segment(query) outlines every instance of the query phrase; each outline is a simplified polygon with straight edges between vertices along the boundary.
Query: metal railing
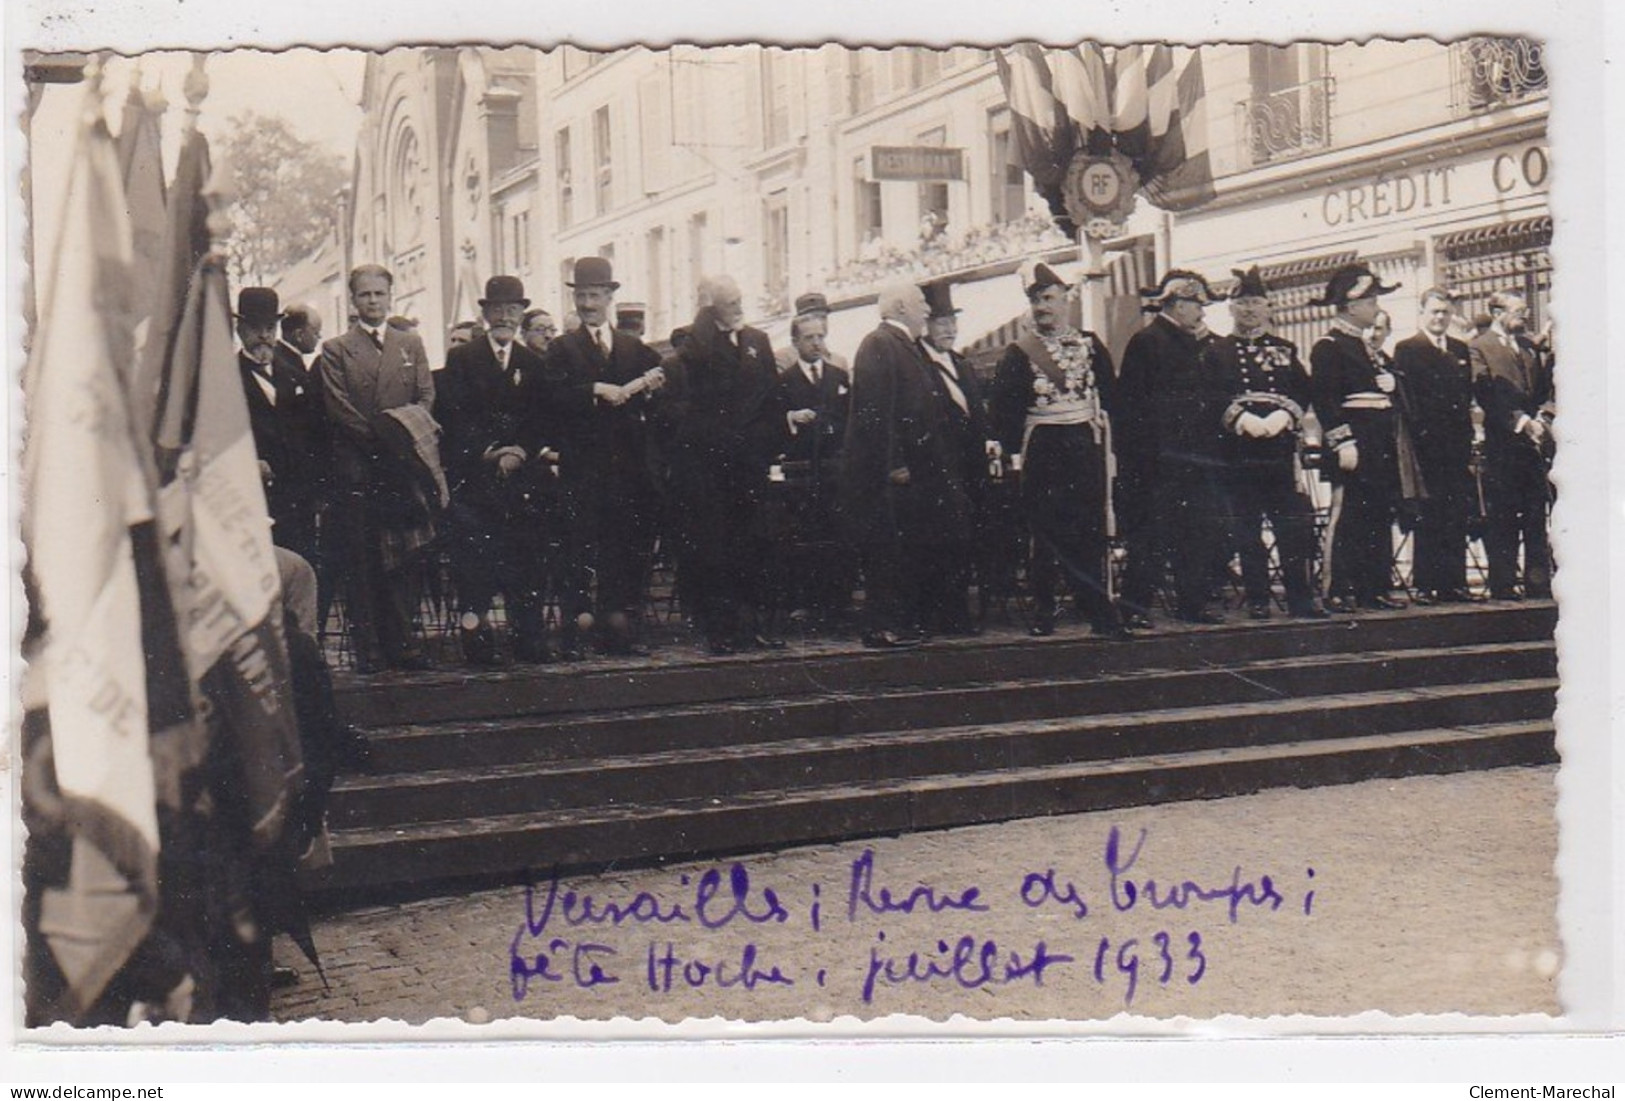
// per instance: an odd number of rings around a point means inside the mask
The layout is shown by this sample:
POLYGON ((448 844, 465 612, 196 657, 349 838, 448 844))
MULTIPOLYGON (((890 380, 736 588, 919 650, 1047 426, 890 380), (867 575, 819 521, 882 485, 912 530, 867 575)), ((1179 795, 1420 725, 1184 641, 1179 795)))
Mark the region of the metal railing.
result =
POLYGON ((1255 166, 1287 159, 1330 147, 1331 138, 1331 103, 1334 91, 1334 79, 1328 76, 1251 97, 1236 104, 1238 143, 1250 165, 1255 166))
POLYGON ((1544 46, 1540 41, 1522 37, 1498 37, 1480 36, 1452 44, 1451 53, 1453 71, 1452 96, 1456 114, 1462 115, 1511 105, 1547 94, 1548 78, 1544 63, 1544 46))

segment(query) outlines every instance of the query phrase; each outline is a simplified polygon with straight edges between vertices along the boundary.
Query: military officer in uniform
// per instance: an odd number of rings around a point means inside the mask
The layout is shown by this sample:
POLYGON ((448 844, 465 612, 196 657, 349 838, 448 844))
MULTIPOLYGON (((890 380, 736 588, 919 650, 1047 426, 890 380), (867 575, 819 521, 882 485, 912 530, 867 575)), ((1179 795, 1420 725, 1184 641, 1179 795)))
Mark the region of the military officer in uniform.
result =
POLYGON ((1301 489, 1298 450, 1304 417, 1310 405, 1309 378, 1293 343, 1269 332, 1271 313, 1268 289, 1257 268, 1233 272, 1239 279, 1229 301, 1235 327, 1230 335, 1215 338, 1203 351, 1206 369, 1218 394, 1226 464, 1225 484, 1231 535, 1237 540, 1249 617, 1263 620, 1271 615, 1271 590, 1267 551, 1262 541, 1261 521, 1269 520, 1280 561, 1289 614, 1322 619, 1326 614, 1315 598, 1310 574, 1314 535, 1313 508, 1301 489))
POLYGON ((1201 363, 1202 348, 1212 337, 1204 321, 1205 307, 1215 301, 1210 287, 1200 274, 1178 269, 1169 271, 1156 288, 1142 289, 1143 309, 1156 314, 1126 345, 1118 384, 1113 434, 1120 473, 1117 497, 1128 557, 1122 598, 1128 626, 1150 627, 1150 606, 1163 577, 1164 562, 1171 563, 1177 616, 1186 622, 1212 624, 1224 621, 1207 607, 1213 581, 1214 549, 1222 545, 1223 529, 1219 411, 1213 408, 1214 392, 1201 363))
POLYGON ((1333 487, 1332 513, 1327 529, 1322 582, 1330 611, 1350 612, 1357 608, 1390 609, 1406 606, 1391 595, 1393 547, 1392 529, 1401 494, 1398 460, 1398 427, 1394 396, 1398 381, 1367 345, 1367 333, 1381 311, 1378 298, 1399 288, 1385 285, 1365 264, 1345 265, 1332 274, 1323 297, 1311 303, 1336 307, 1330 332, 1314 344, 1310 357, 1312 401, 1329 458, 1327 474, 1333 487))

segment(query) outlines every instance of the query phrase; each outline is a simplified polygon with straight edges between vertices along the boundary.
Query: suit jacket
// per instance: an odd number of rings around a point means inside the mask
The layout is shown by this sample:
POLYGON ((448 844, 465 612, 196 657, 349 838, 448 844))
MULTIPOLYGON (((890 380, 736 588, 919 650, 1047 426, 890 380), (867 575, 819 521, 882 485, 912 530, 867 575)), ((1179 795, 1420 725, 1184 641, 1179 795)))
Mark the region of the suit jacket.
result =
POLYGON ((658 398, 659 413, 670 429, 672 474, 679 492, 690 494, 705 486, 716 486, 718 475, 729 490, 748 494, 765 485, 767 466, 779 452, 786 428, 777 371, 769 339, 761 331, 747 326, 737 332, 737 344, 726 339, 708 308, 701 309, 682 348, 666 361, 668 383, 658 398))
POLYGON ((1221 409, 1216 409, 1213 388, 1204 375, 1200 357, 1207 339, 1188 333, 1159 314, 1132 336, 1126 345, 1117 385, 1113 427, 1114 446, 1125 475, 1141 480, 1155 477, 1167 467, 1221 466, 1221 409))
POLYGON ((544 489, 552 471, 536 458, 549 440, 539 395, 543 365, 542 358, 517 341, 509 345, 507 371, 502 369, 489 339, 476 339, 449 350, 445 368, 437 374, 434 414, 443 432, 441 452, 453 495, 476 506, 514 504, 525 489, 544 489), (529 457, 520 471, 504 479, 495 463, 485 460, 488 450, 508 446, 521 446, 529 457))
POLYGON ((1526 337, 1516 336, 1510 348, 1493 328, 1476 338, 1469 348, 1476 395, 1484 411, 1486 456, 1503 457, 1538 453, 1534 445, 1516 430, 1524 417, 1541 419, 1549 425, 1555 416, 1554 380, 1550 362, 1526 337))
POLYGON ((257 456, 269 466, 273 477, 267 488, 267 506, 273 519, 280 519, 291 510, 313 514, 325 492, 331 460, 328 453, 327 429, 319 380, 291 350, 278 346, 269 370, 276 403, 269 400, 256 377, 257 366, 239 351, 238 360, 257 456))
POLYGON ((1418 333, 1396 343, 1393 366, 1405 397, 1411 438, 1430 493, 1459 490, 1469 477, 1473 435, 1472 415, 1473 393, 1469 345, 1454 338, 1446 338, 1446 351, 1441 351, 1425 333, 1418 333))
POLYGON ((558 439, 561 476, 567 484, 606 506, 614 504, 605 496, 618 488, 634 487, 640 492, 652 491, 654 485, 648 416, 652 400, 647 390, 618 407, 599 402, 592 394, 595 382, 625 385, 661 364, 659 355, 636 337, 621 331, 612 332, 610 356, 606 357, 585 326, 554 339, 547 350, 538 391, 542 423, 551 425, 558 439))
POLYGON ((784 410, 813 409, 818 415, 818 421, 791 434, 786 426, 782 455, 789 461, 812 461, 816 455, 821 462, 838 458, 844 441, 851 405, 851 380, 849 371, 827 359, 823 364, 817 387, 809 380, 798 359, 779 375, 780 404, 784 410))
POLYGON ((985 480, 987 471, 986 442, 994 438, 981 385, 967 359, 956 351, 947 352, 955 368, 955 380, 966 400, 967 408, 962 410, 951 394, 945 373, 922 343, 921 351, 949 432, 962 459, 966 489, 973 489, 985 480))
POLYGON ((932 378, 937 369, 928 366, 915 340, 895 324, 884 322, 864 339, 855 356, 851 412, 842 457, 841 501, 856 540, 885 543, 897 539, 929 543, 962 538, 970 529, 972 514, 956 442, 932 378), (910 472, 908 485, 894 485, 888 475, 904 467, 910 472))
POLYGON ((331 433, 335 477, 340 483, 353 486, 366 485, 374 476, 374 465, 380 449, 375 419, 389 409, 416 403, 430 411, 434 403, 434 385, 426 352, 419 335, 384 326, 382 348, 375 346, 367 333, 359 325, 323 344, 318 366, 325 408, 331 433))

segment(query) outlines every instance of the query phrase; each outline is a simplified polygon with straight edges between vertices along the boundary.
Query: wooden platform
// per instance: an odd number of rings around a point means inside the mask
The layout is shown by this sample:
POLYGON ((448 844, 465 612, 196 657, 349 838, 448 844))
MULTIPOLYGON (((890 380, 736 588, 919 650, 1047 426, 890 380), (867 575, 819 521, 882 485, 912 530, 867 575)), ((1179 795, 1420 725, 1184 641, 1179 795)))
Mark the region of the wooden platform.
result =
POLYGON ((711 660, 686 644, 637 662, 604 661, 467 676, 453 672, 340 681, 341 707, 370 733, 376 772, 340 779, 331 806, 335 863, 310 881, 321 892, 423 893, 456 888, 457 880, 518 878, 540 868, 571 870, 1191 798, 1553 760, 1556 675, 1553 604, 1451 606, 1312 623, 1292 620, 1162 630, 1127 643, 1103 642, 1077 627, 1039 641, 1008 633, 889 654, 829 641, 780 652, 711 660))

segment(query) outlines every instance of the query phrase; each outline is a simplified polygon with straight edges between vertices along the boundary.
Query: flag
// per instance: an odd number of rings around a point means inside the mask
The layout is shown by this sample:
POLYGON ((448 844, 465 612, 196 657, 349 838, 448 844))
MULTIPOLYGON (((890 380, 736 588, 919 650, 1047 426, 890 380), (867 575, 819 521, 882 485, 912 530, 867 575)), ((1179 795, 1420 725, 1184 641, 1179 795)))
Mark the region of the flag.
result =
POLYGON ((99 88, 90 80, 65 192, 50 284, 46 287, 24 383, 27 407, 23 533, 46 634, 41 656, 54 776, 73 843, 68 883, 41 892, 39 930, 67 984, 55 1014, 76 1020, 89 1010, 148 933, 157 910, 159 835, 154 765, 151 756, 140 590, 130 526, 152 521, 151 501, 140 458, 128 387, 133 348, 131 287, 132 239, 115 146, 97 108, 99 88))
POLYGON ((1017 150, 1022 166, 1032 177, 1037 190, 1054 204, 1059 199, 1069 163, 1076 146, 1076 130, 1071 118, 1055 94, 1052 72, 1042 48, 1033 43, 1020 43, 1005 51, 995 51, 995 61, 1008 98, 1017 150))
POLYGON ((1113 123, 1111 86, 1111 67, 1100 44, 1085 41, 1074 50, 1054 50, 1049 59, 1056 95, 1072 120, 1077 146, 1091 155, 1105 155, 1113 149, 1113 123))
POLYGON ((1200 49, 1193 49, 1175 81, 1171 71, 1159 81, 1157 98, 1168 101, 1164 122, 1143 167, 1144 192, 1148 200, 1163 210, 1182 211, 1199 207, 1214 198, 1215 192, 1204 107, 1205 89, 1200 49))
POLYGON ((118 144, 121 179, 132 226, 133 265, 132 276, 135 292, 134 313, 138 321, 149 314, 162 251, 165 220, 165 189, 161 150, 160 124, 162 100, 147 98, 133 82, 123 109, 118 144))

